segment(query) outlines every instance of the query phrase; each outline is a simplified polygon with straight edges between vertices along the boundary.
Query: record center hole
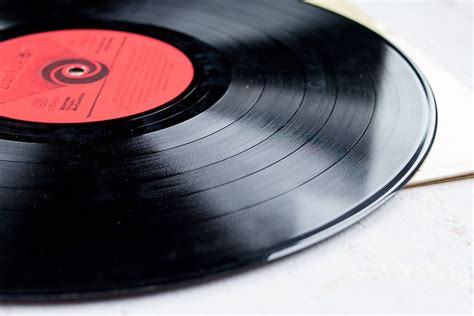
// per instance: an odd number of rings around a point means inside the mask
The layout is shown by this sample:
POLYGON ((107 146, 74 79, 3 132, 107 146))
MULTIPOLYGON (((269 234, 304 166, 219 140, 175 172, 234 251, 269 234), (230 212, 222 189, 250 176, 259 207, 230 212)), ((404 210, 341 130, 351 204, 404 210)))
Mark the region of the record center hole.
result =
POLYGON ((80 76, 84 74, 85 72, 85 68, 78 66, 74 66, 76 67, 72 67, 67 70, 68 73, 73 76, 80 76))

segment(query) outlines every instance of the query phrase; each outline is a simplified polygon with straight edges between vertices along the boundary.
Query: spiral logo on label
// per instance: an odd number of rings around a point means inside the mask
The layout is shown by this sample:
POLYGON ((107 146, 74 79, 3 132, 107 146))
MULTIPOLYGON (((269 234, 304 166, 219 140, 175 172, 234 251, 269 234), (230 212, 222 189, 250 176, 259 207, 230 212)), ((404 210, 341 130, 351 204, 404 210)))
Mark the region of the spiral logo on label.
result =
POLYGON ((42 69, 42 77, 53 83, 61 85, 76 84, 85 84, 95 82, 104 78, 109 72, 108 67, 104 64, 83 59, 65 59, 56 61, 48 65, 42 69))

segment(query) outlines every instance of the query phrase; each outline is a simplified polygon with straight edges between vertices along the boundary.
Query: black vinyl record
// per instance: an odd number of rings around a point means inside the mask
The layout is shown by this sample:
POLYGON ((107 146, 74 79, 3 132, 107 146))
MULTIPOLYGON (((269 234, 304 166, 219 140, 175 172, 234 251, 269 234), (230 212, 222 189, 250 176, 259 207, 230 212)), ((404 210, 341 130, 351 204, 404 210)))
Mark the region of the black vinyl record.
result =
POLYGON ((0 298, 9 300, 99 297, 132 292, 154 290, 191 279, 277 259, 322 240, 362 218, 406 183, 422 162, 433 141, 436 124, 435 102, 427 82, 408 59, 380 36, 354 22, 304 2, 288 0, 203 0, 31 1, 19 0, 0 3, 0 298))

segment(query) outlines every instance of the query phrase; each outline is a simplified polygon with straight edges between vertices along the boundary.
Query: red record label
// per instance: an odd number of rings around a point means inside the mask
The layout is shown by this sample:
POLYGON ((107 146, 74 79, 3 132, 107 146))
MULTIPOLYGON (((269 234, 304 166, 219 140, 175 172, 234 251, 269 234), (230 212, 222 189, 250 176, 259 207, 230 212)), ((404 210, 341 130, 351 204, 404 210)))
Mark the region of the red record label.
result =
POLYGON ((127 32, 107 30, 86 30, 68 30, 44 32, 23 36, 0 42, 0 116, 25 121, 48 123, 75 123, 94 122, 119 118, 138 114, 163 105, 181 94, 190 84, 194 75, 192 63, 184 53, 167 43, 150 37, 127 32))

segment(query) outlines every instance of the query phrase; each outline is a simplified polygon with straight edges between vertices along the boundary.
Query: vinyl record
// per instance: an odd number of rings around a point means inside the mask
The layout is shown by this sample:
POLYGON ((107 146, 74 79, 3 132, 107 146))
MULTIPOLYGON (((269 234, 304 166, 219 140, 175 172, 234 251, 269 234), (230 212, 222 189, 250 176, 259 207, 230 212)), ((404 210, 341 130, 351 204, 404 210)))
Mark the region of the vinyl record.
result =
POLYGON ((303 2, 287 0, 202 0, 18 1, 0 2, 0 297, 7 300, 81 298, 153 290, 253 264, 274 260, 320 241, 362 218, 408 181, 426 156, 435 134, 436 112, 433 96, 426 81, 406 57, 377 34, 345 18, 303 2))

